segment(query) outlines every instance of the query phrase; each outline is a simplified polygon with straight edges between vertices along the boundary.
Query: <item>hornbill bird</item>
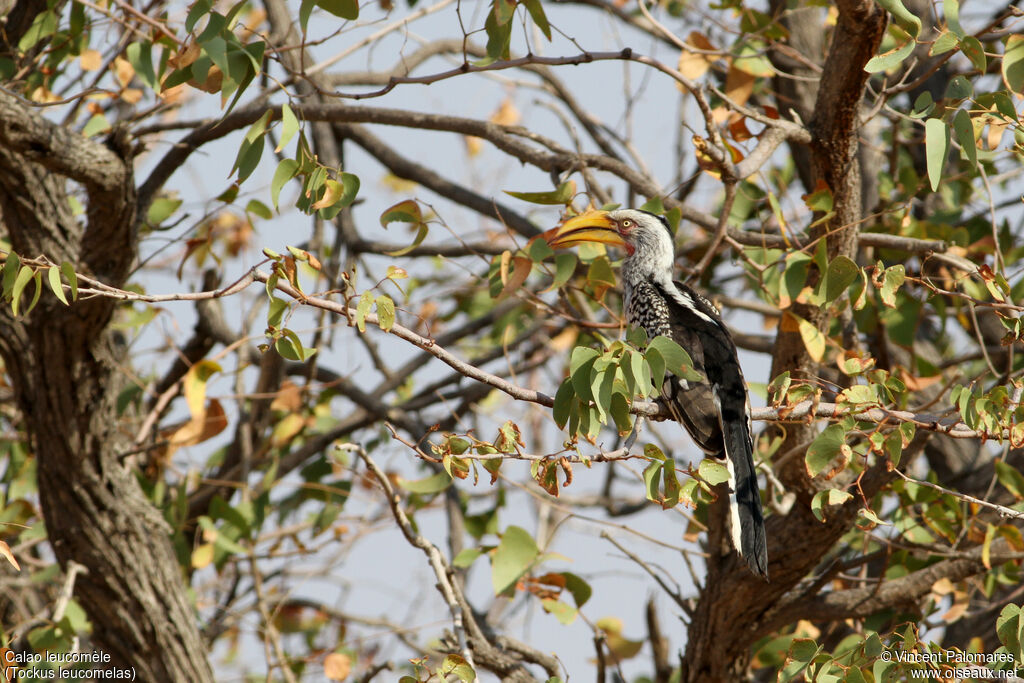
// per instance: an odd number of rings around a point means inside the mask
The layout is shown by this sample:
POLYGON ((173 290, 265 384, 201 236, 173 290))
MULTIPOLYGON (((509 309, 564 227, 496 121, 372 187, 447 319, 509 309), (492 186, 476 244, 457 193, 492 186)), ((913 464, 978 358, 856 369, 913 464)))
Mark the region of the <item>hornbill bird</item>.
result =
POLYGON ((621 270, 626 318, 631 325, 643 328, 649 340, 661 334, 673 340, 689 353, 695 370, 705 378, 701 382, 688 381, 668 373, 661 389, 661 399, 675 420, 683 425, 695 442, 709 456, 724 460, 729 473, 729 539, 754 574, 767 579, 767 558, 765 529, 754 463, 749 401, 735 346, 716 308, 706 299, 672 277, 674 258, 673 240, 666 219, 643 210, 621 209, 610 211, 588 211, 565 221, 562 225, 545 233, 545 238, 554 249, 586 242, 598 242, 623 248, 626 254, 621 270))

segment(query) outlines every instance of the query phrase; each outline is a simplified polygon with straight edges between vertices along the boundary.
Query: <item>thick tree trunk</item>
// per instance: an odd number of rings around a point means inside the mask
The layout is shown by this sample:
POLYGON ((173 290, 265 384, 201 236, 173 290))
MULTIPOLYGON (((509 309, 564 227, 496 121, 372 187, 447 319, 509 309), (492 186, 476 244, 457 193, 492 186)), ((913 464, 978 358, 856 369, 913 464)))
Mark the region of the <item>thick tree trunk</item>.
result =
MULTIPOLYGON (((0 312, 0 353, 14 385, 15 399, 25 421, 36 460, 41 501, 50 542, 62 566, 73 560, 87 569, 75 582, 75 595, 90 617, 94 630, 94 646, 110 654, 115 667, 133 667, 137 681, 212 681, 212 674, 164 519, 145 497, 134 476, 117 455, 127 436, 120 431, 115 401, 123 382, 107 327, 115 306, 110 300, 94 299, 63 306, 47 291, 33 312, 13 319, 9 307, 0 312)), ((126 139, 116 135, 104 146, 58 128, 12 96, 0 94, 0 232, 20 255, 34 257, 42 254, 56 262, 71 261, 80 272, 90 272, 115 285, 123 283, 135 254, 135 189, 126 139), (84 229, 72 214, 66 197, 70 179, 82 183, 89 201, 84 229)))
MULTIPOLYGON (((800 498, 789 514, 769 516, 767 526, 770 583, 766 584, 742 568, 731 551, 719 555, 716 533, 709 538, 708 573, 689 629, 687 647, 681 663, 683 681, 695 683, 744 680, 749 661, 749 645, 771 628, 779 628, 772 618, 779 605, 793 598, 787 594, 814 569, 854 520, 860 501, 850 501, 823 523, 810 514, 810 497, 814 492, 801 457, 790 457, 779 473, 781 481, 800 498)), ((855 250, 861 212, 861 187, 857 156, 858 115, 867 77, 862 67, 874 55, 886 26, 886 13, 871 0, 848 0, 839 3, 840 14, 821 76, 829 88, 820 88, 808 126, 813 136, 809 148, 811 182, 824 181, 832 191, 834 216, 813 230, 812 236, 826 237, 829 259, 855 250)), ((813 376, 815 364, 796 329, 780 326, 773 357, 772 377, 789 370, 796 376, 813 376)), ((829 321, 826 310, 795 303, 792 311, 825 332, 829 321)), ((787 438, 779 453, 784 453, 811 438, 811 426, 804 424, 787 424, 787 438)), ((881 466, 868 471, 861 483, 868 498, 892 475, 881 466)), ((819 274, 811 273, 808 284, 813 286, 819 274)), ((806 20, 816 20, 816 14, 805 13, 806 20)))

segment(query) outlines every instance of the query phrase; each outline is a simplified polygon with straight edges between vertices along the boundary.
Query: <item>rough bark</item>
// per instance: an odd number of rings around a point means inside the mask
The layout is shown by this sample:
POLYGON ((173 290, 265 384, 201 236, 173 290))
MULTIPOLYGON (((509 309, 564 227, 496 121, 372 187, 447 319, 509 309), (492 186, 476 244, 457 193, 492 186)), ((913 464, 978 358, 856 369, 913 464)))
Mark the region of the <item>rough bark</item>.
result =
MULTIPOLYGON (((809 504, 815 490, 799 457, 794 457, 779 471, 782 482, 799 495, 797 503, 787 515, 770 515, 767 525, 770 582, 766 584, 744 570, 731 552, 719 555, 720 533, 710 533, 708 571, 688 633, 687 647, 682 662, 682 681, 707 682, 743 680, 748 666, 750 644, 767 631, 775 606, 813 570, 854 521, 858 505, 847 504, 821 524, 811 513, 809 504)), ((829 259, 854 252, 861 215, 861 182, 857 160, 859 113, 867 76, 862 67, 875 54, 886 24, 886 14, 873 0, 839 2, 839 15, 820 80, 828 87, 820 87, 808 125, 813 136, 809 149, 812 186, 821 180, 833 191, 834 216, 811 231, 811 237, 825 237, 829 259)), ((772 377, 789 370, 795 376, 812 377, 816 367, 796 329, 781 325, 773 355, 772 377)), ((781 453, 797 447, 811 438, 811 425, 790 423, 781 453)), ((829 321, 826 311, 803 304, 794 304, 792 311, 825 332, 829 321)), ((866 473, 861 483, 868 499, 891 477, 879 466, 866 473)), ((812 273, 808 284, 813 286, 820 274, 812 273)), ((724 526, 712 523, 711 530, 724 526)))
MULTIPOLYGON (((116 304, 98 298, 68 307, 45 295, 35 310, 14 320, 7 309, 0 314, 0 354, 13 381, 15 398, 27 426, 37 465, 40 496, 50 542, 62 567, 72 560, 88 569, 75 583, 75 595, 91 619, 96 647, 109 653, 115 666, 133 668, 139 681, 211 681, 212 674, 169 538, 169 529, 160 514, 146 499, 134 475, 117 456, 126 439, 118 430, 116 399, 122 383, 114 344, 107 326, 116 304)), ((114 286, 124 282, 135 254, 135 189, 126 135, 116 134, 103 146, 58 127, 12 96, 0 93, 0 229, 18 253, 72 262, 78 271, 95 273, 114 286), (72 214, 67 199, 71 180, 84 187, 88 203, 84 228, 72 214)))
MULTIPOLYGON (((841 255, 854 257, 862 213, 861 173, 857 159, 860 108, 868 75, 862 68, 876 52, 886 26, 887 14, 871 0, 862 1, 839 2, 839 16, 820 80, 829 86, 819 89, 813 115, 809 124, 812 136, 810 147, 813 184, 823 183, 831 192, 833 199, 833 216, 810 231, 811 238, 825 238, 829 261, 841 255)), ((794 378, 814 378, 817 365, 808 352, 795 324, 786 324, 785 317, 776 340, 771 373, 772 378, 788 370, 794 378)), ((814 492, 801 466, 785 468, 779 473, 781 481, 800 496, 806 505, 814 492)), ((826 334, 829 321, 826 309, 795 301, 790 311, 826 334)), ((792 425, 782 451, 813 438, 813 426, 809 425, 792 425)), ((813 265, 809 270, 807 285, 814 287, 821 275, 813 265)))

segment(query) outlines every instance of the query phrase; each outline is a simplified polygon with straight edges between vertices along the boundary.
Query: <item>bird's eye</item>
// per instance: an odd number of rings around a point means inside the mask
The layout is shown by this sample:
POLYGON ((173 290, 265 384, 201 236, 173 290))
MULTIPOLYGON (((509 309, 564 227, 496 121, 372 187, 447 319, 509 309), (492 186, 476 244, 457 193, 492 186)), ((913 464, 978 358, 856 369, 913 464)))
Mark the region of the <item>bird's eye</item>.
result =
POLYGON ((633 226, 633 221, 629 219, 626 219, 621 222, 621 226, 624 228, 629 228, 633 226))

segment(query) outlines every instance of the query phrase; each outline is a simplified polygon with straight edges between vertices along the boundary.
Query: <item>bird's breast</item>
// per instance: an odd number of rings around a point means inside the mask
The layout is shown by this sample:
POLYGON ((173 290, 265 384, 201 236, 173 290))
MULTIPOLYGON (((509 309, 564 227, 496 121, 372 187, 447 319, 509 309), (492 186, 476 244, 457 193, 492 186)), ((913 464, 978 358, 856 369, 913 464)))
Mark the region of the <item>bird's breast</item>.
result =
POLYGON ((671 331, 670 322, 670 310, 667 302, 655 288, 646 282, 642 282, 627 289, 625 306, 627 322, 634 326, 642 327, 650 340, 659 335, 670 335, 671 331))

